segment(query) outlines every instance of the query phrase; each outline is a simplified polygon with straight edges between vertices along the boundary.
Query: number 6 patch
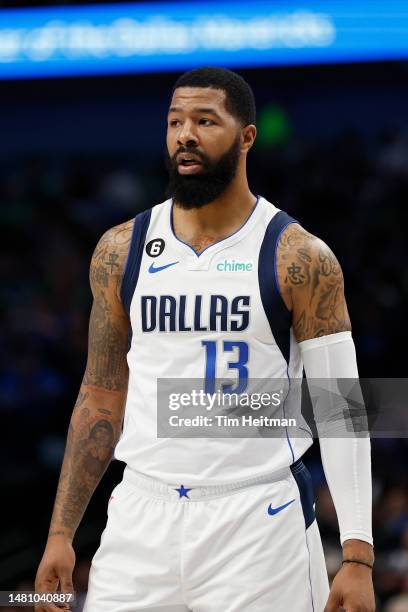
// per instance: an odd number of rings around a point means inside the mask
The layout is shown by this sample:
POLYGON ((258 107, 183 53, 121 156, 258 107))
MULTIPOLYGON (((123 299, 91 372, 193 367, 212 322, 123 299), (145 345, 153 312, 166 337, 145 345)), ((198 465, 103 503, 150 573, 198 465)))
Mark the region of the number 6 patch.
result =
POLYGON ((157 257, 162 254, 163 251, 165 247, 165 242, 162 238, 157 238, 152 240, 147 243, 145 249, 147 254, 151 257, 157 257))

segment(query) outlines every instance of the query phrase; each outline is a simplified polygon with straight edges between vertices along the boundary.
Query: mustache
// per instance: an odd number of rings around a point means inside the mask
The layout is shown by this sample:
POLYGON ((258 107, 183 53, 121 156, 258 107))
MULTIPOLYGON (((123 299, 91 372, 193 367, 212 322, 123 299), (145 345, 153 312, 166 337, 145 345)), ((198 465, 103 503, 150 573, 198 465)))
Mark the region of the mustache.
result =
POLYGON ((197 149, 195 148, 180 146, 176 151, 171 158, 171 160, 175 165, 177 162, 177 156, 182 153, 191 154, 192 154, 197 157, 202 161, 203 165, 208 165, 208 157, 197 149))

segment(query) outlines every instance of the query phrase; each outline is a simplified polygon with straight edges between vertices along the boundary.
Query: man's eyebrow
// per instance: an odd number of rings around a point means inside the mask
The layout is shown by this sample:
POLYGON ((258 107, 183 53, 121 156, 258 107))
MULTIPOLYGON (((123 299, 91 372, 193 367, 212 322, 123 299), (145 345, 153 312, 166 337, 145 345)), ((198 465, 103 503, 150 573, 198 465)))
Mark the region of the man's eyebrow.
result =
MULTIPOLYGON (((211 114, 213 115, 220 119, 221 119, 221 117, 214 108, 208 107, 197 107, 193 109, 194 114, 195 113, 211 114)), ((169 109, 169 113, 173 112, 177 113, 178 112, 183 112, 183 109, 179 107, 175 106, 171 106, 169 109)))

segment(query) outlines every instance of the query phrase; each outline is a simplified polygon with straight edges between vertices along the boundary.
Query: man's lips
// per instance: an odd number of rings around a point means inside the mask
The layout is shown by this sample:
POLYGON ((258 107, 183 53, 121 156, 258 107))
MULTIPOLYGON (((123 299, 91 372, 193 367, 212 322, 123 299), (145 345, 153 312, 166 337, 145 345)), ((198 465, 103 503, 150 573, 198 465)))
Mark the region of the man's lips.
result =
POLYGON ((179 154, 176 159, 179 166, 181 165, 185 167, 196 165, 202 165, 202 163, 200 157, 195 154, 191 153, 185 153, 185 152, 179 154))
POLYGON ((195 174, 201 171, 201 168, 203 164, 201 158, 197 154, 193 153, 186 152, 182 152, 176 156, 177 166, 179 174, 184 175, 188 175, 195 174))
POLYGON ((186 175, 193 174, 197 173, 201 171, 202 165, 201 163, 193 163, 187 164, 179 163, 178 166, 178 170, 179 174, 186 175))

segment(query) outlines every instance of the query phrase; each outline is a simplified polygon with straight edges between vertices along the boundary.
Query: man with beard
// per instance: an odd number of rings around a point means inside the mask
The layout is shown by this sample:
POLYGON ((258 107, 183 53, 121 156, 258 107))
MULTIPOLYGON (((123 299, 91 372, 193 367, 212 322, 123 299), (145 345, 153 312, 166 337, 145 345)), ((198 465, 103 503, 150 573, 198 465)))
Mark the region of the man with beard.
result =
MULTIPOLYGON (((46 549, 37 574, 36 590, 71 590, 74 559, 72 539, 91 496, 113 455, 126 463, 123 480, 112 493, 107 525, 92 564, 85 612, 132 612, 139 610, 170 612, 245 612, 346 610, 373 611, 370 448, 368 439, 320 439, 323 463, 338 515, 344 562, 330 589, 315 515, 310 477, 300 458, 312 442, 310 436, 295 436, 286 426, 281 437, 213 435, 209 426, 197 436, 163 427, 164 416, 178 427, 177 403, 169 405, 171 416, 158 409, 159 379, 184 381, 187 392, 190 379, 203 379, 205 396, 211 398, 220 388, 226 395, 248 391, 252 379, 301 379, 304 365, 308 377, 356 378, 358 374, 340 267, 331 250, 282 211, 248 189, 245 159, 256 137, 254 96, 248 84, 238 75, 223 68, 201 68, 183 74, 174 86, 168 114, 167 161, 170 177, 168 199, 103 235, 92 257, 90 278, 94 299, 90 322, 88 363, 71 422, 46 549)), ((183 416, 189 416, 195 397, 182 393, 183 416)), ((37 610, 57 610, 56 606, 38 606, 37 610)))

